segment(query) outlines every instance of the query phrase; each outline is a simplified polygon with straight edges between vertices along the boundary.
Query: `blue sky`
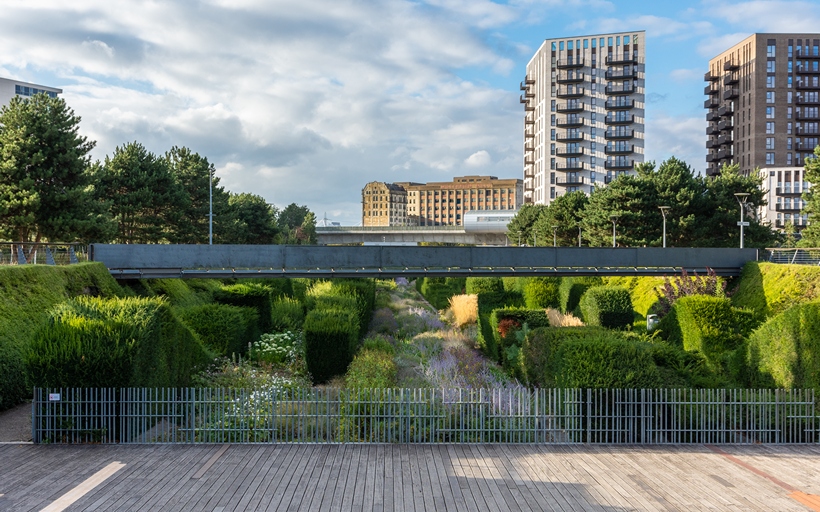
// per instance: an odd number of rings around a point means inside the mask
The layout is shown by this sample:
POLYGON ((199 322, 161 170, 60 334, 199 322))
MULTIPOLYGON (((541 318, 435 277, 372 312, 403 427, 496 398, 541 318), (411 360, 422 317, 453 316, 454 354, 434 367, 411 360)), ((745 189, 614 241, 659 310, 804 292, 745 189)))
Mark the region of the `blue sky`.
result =
POLYGON ((183 144, 208 157, 228 190, 255 193, 282 207, 292 202, 308 205, 317 214, 352 226, 360 222, 360 190, 369 181, 449 181, 453 176, 469 174, 521 177, 523 113, 517 97, 527 61, 545 38, 634 30, 647 30, 647 159, 660 161, 675 154, 701 172, 705 166, 704 72, 709 58, 754 32, 819 32, 820 6, 816 1, 651 2, 591 0, 413 0, 224 0, 188 1, 6 0, 0 20, 0 75, 63 88, 66 101, 83 119, 80 132, 98 142, 93 157, 102 159, 118 146, 136 139, 157 154, 183 144))

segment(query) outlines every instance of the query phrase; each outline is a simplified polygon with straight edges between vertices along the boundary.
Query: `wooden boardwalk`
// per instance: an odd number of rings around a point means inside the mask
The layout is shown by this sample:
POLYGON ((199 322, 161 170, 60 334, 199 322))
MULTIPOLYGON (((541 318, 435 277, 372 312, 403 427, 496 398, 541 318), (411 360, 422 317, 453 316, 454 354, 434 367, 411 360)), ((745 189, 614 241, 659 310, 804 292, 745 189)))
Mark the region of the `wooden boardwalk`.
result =
POLYGON ((182 510, 215 512, 279 510, 306 511, 322 510, 355 511, 417 510, 422 511, 590 510, 605 511, 653 510, 711 510, 820 511, 820 446, 669 446, 421 445, 203 445, 64 446, 0 445, 0 511, 39 511, 182 510))

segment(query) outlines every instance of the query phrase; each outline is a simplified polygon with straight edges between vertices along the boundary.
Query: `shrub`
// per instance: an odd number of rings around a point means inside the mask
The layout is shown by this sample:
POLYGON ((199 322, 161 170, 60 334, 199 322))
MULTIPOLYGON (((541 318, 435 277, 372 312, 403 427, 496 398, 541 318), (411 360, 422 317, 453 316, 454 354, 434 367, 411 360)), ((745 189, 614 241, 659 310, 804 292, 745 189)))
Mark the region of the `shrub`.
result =
POLYGON ((568 340, 561 344, 557 350, 555 380, 556 386, 568 388, 594 388, 613 389, 636 388, 657 388, 660 383, 660 375, 651 354, 647 343, 611 337, 607 334, 596 338, 568 340))
POLYGON ((599 277, 562 277, 559 287, 559 305, 562 313, 574 313, 580 302, 580 300, 586 290, 593 286, 603 285, 603 280, 599 277))
POLYGON ((304 319, 304 309, 302 304, 296 299, 282 296, 274 300, 271 307, 271 322, 273 331, 301 330, 304 319))
POLYGON ((695 271, 694 276, 689 276, 684 268, 681 275, 673 277, 674 281, 668 277, 665 277, 663 286, 656 290, 658 301, 655 306, 655 310, 660 316, 664 316, 669 312, 676 301, 681 297, 697 295, 705 295, 717 297, 724 297, 727 283, 723 279, 718 277, 712 269, 708 269, 707 276, 699 276, 695 271))
POLYGON ((37 334, 27 354, 27 365, 33 385, 44 387, 179 387, 188 385, 195 367, 204 363, 213 356, 205 349, 195 334, 174 315, 167 302, 160 298, 135 298, 119 299, 77 298, 63 303, 51 312, 51 322, 37 334))
POLYGON ((421 277, 416 280, 416 288, 429 303, 435 308, 439 310, 447 308, 451 296, 464 294, 466 278, 421 277))
POLYGON ((654 308, 658 300, 657 290, 664 285, 664 279, 660 277, 642 276, 613 276, 604 278, 605 284, 612 286, 621 286, 625 288, 629 291, 635 312, 645 318, 647 314, 655 312, 654 308))
POLYGON ((676 302, 674 307, 682 338, 683 348, 688 351, 696 351, 701 353, 713 367, 717 368, 725 352, 736 349, 755 326, 755 318, 751 311, 737 309, 732 307, 730 299, 703 295, 696 295, 679 298, 676 302))
POLYGON ((265 363, 272 365, 282 365, 291 363, 299 357, 304 347, 301 333, 289 331, 282 331, 284 332, 262 334, 260 338, 251 345, 250 356, 252 360, 265 363))
POLYGON ((632 325, 634 317, 631 298, 628 291, 624 288, 615 286, 595 286, 587 289, 581 299, 579 304, 583 319, 586 324, 594 326, 600 326, 612 329, 621 329, 632 325))
POLYGON ((771 318, 751 334, 746 353, 747 362, 750 373, 751 386, 791 388, 813 388, 820 392, 820 301, 795 306, 771 318))
POLYGON ((288 278, 266 278, 264 279, 255 280, 255 281, 269 289, 271 298, 275 300, 282 297, 294 297, 294 288, 292 280, 288 278))
POLYGON ((364 339, 360 350, 377 350, 393 355, 395 352, 395 348, 392 342, 387 337, 381 336, 374 336, 364 339))
POLYGON ((139 296, 149 297, 160 296, 165 297, 171 306, 183 308, 205 305, 213 301, 213 293, 223 286, 218 280, 208 279, 183 279, 173 278, 171 279, 149 279, 130 282, 126 285, 139 296))
POLYGON ((254 308, 257 312, 259 316, 259 325, 262 332, 270 332, 272 328, 271 292, 269 288, 261 284, 255 283, 243 283, 239 284, 229 285, 213 292, 214 301, 224 304, 236 306, 254 308))
POLYGON ((504 288, 502 278, 494 277, 485 277, 479 278, 475 277, 471 277, 466 279, 466 294, 478 295, 478 304, 479 312, 487 312, 497 308, 504 307, 507 294, 504 288))
POLYGON ((510 344, 504 342, 506 335, 506 331, 512 328, 513 331, 518 329, 525 324, 531 329, 550 326, 549 321, 544 310, 539 309, 509 308, 494 309, 490 316, 490 325, 493 330, 495 337, 495 342, 502 348, 506 347, 510 344), (507 327, 502 331, 502 325, 506 320, 513 323, 507 322, 507 327))
POLYGON ((558 291, 560 284, 560 278, 552 277, 533 277, 526 278, 523 292, 526 308, 531 309, 536 309, 557 308, 559 305, 559 295, 558 291))
POLYGON ((345 377, 345 385, 350 388, 391 388, 396 386, 397 368, 391 353, 381 349, 363 348, 354 358, 347 370, 345 377))
MULTIPOLYGON (((521 355, 522 373, 530 385, 540 387, 553 387, 557 384, 555 379, 557 370, 555 366, 557 350, 565 342, 569 340, 597 338, 607 331, 599 327, 547 327, 532 330, 522 342, 521 355)), ((619 333, 612 333, 611 336, 619 336, 619 333)))
POLYGON ((217 355, 224 356, 229 356, 233 354, 244 354, 248 345, 256 340, 260 334, 258 314, 255 309, 213 303, 201 306, 196 306, 179 310, 179 318, 194 331, 208 348, 217 355))
POLYGON ((308 370, 316 383, 323 383, 328 381, 331 377, 344 374, 357 348, 359 336, 358 319, 354 311, 350 309, 317 308, 309 312, 305 319, 304 325, 305 355, 308 370))
POLYGON ((369 332, 385 334, 393 334, 398 330, 399 325, 392 310, 386 306, 375 311, 369 325, 369 332))
POLYGON ((765 262, 748 262, 743 269, 737 291, 731 296, 733 305, 753 310, 761 320, 782 313, 793 305, 811 302, 820 298, 820 267, 805 265, 776 264, 765 262))
POLYGON ((455 326, 460 328, 466 325, 477 322, 478 312, 478 295, 455 295, 449 299, 450 308, 453 313, 455 326))

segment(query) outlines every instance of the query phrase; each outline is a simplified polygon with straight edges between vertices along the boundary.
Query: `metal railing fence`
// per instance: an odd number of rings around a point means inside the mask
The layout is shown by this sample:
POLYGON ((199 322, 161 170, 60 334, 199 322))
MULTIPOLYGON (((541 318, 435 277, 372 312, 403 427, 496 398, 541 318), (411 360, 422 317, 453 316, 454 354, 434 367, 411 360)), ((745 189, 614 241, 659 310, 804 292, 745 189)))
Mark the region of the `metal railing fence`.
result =
POLYGON ((820 248, 767 248, 763 254, 767 261, 774 263, 791 264, 820 265, 820 248))
POLYGON ((32 410, 32 437, 35 443, 495 443, 670 443, 674 444, 701 443, 820 443, 818 415, 813 390, 706 390, 672 389, 586 390, 576 389, 310 389, 254 391, 203 388, 162 389, 144 388, 102 389, 78 388, 54 390, 35 388, 32 410))
POLYGON ((0 242, 0 265, 46 264, 51 265, 67 265, 87 261, 87 254, 86 245, 78 243, 46 243, 24 242, 0 242))

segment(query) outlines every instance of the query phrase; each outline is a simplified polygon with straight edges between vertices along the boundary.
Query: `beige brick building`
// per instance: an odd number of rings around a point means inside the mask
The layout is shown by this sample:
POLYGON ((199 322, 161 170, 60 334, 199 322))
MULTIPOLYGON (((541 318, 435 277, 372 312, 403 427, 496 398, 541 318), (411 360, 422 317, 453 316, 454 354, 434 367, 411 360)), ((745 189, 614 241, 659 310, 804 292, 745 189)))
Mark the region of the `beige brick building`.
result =
POLYGON ((811 155, 820 135, 820 34, 777 34, 755 33, 709 61, 709 71, 705 74, 707 99, 704 104, 707 111, 707 175, 715 175, 724 164, 737 163, 744 174, 751 174, 760 170, 770 204, 759 213, 775 227, 782 228, 788 221, 798 228, 805 227, 806 219, 800 197, 807 185, 801 176, 804 159, 811 155))
POLYGON ((407 208, 407 191, 402 187, 396 184, 380 182, 370 182, 362 189, 362 226, 403 226, 408 225, 407 208))

